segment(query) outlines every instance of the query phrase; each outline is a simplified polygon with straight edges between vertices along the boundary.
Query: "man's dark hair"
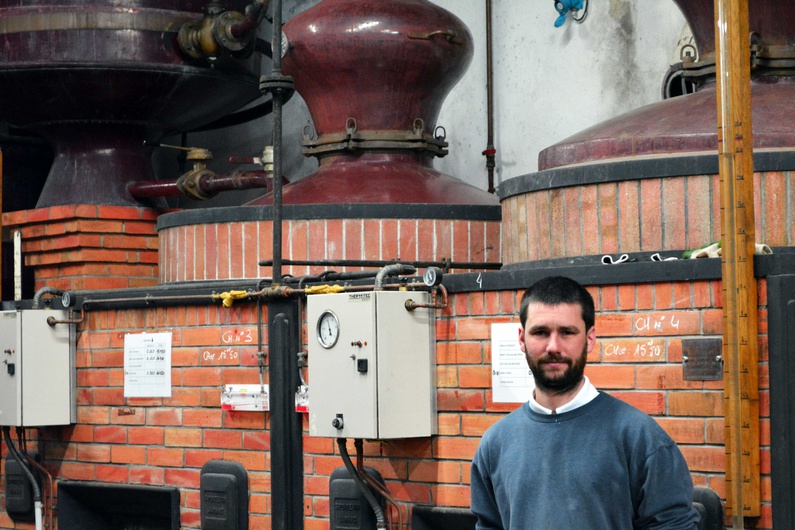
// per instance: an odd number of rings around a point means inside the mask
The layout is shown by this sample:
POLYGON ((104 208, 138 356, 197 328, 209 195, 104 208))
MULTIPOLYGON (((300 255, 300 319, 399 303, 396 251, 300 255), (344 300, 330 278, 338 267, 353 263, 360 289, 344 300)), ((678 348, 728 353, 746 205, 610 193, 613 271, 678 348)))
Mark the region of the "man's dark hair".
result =
POLYGON ((522 297, 520 305, 520 320, 523 327, 526 322, 529 303, 540 303, 545 305, 574 304, 580 305, 586 331, 593 327, 595 320, 595 312, 593 299, 589 292, 580 284, 574 280, 561 276, 542 278, 526 290, 522 297))

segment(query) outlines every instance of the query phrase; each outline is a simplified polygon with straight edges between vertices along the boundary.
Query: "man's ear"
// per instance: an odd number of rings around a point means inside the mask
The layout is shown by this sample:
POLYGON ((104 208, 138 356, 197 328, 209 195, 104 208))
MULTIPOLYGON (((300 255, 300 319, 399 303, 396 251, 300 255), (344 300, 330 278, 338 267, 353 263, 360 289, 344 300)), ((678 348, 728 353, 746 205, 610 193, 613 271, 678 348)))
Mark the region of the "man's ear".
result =
POLYGON ((587 347, 587 352, 590 353, 594 347, 596 342, 595 326, 591 326, 586 333, 587 347))
POLYGON ((525 349, 524 336, 524 330, 523 326, 520 325, 518 331, 518 337, 520 346, 520 350, 524 353, 526 353, 525 349))

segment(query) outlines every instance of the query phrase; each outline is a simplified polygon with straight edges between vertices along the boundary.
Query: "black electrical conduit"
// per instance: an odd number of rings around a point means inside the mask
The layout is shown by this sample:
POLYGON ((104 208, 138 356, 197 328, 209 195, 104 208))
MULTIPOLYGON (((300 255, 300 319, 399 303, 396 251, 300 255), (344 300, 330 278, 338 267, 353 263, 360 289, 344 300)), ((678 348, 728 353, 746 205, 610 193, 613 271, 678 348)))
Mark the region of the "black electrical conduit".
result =
POLYGON ((376 525, 377 529, 386 529, 386 519, 382 508, 370 489, 364 483, 357 470, 353 465, 347 450, 347 439, 338 437, 337 441, 341 457, 349 474, 372 508, 376 517, 376 525))
POLYGON ((9 453, 19 465, 32 487, 34 500, 36 529, 39 530, 42 528, 42 499, 41 490, 33 474, 28 467, 21 454, 11 441, 10 426, 4 426, 2 430, 4 434, 5 440, 9 453))
POLYGON ((39 309, 41 301, 44 295, 62 296, 64 293, 63 291, 54 287, 49 286, 39 289, 34 295, 32 309, 39 309))

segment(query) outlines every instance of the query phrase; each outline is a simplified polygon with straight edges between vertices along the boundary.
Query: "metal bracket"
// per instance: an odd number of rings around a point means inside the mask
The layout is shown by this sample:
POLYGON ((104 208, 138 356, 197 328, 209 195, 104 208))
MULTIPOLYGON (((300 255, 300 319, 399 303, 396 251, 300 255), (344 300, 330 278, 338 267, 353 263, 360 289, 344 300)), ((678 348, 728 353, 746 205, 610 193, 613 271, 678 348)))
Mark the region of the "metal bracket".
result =
POLYGON ((319 156, 339 152, 346 152, 364 150, 410 150, 435 156, 442 157, 448 154, 447 148, 449 144, 445 141, 446 135, 443 128, 436 127, 443 132, 435 136, 424 132, 425 126, 424 121, 419 118, 415 119, 411 132, 392 130, 358 131, 358 124, 354 118, 347 118, 344 133, 325 134, 315 138, 315 131, 310 124, 304 128, 303 152, 305 156, 319 156))

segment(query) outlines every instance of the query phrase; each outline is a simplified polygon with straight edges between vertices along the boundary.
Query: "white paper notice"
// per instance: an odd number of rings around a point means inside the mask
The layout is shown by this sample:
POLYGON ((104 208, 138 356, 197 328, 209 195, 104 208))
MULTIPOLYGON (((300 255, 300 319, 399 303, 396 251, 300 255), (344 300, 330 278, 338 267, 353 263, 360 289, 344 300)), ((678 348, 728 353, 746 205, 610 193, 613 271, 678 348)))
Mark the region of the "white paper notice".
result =
POLYGON ((172 393, 171 376, 171 362, 172 332, 156 333, 126 334, 124 342, 124 397, 171 397, 172 393))
POLYGON ((491 325, 492 377, 493 403, 522 403, 528 400, 534 387, 534 381, 524 354, 520 349, 519 340, 519 331, 520 323, 499 323, 491 325))

